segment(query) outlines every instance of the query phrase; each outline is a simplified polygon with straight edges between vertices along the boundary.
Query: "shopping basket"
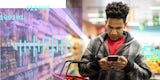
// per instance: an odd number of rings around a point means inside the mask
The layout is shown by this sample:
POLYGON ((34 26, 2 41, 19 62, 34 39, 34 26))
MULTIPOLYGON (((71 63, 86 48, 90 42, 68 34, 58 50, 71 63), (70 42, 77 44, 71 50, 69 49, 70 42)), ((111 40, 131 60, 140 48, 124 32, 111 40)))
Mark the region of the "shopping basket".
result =
POLYGON ((60 74, 58 74, 54 73, 53 76, 53 80, 89 80, 83 77, 70 74, 68 74, 68 72, 69 68, 72 63, 84 64, 88 62, 77 61, 73 60, 66 60, 68 61, 64 61, 66 62, 64 63, 62 68, 60 74), (63 71, 66 64, 67 63, 69 62, 69 64, 67 68, 67 70, 65 74, 62 74, 63 71))

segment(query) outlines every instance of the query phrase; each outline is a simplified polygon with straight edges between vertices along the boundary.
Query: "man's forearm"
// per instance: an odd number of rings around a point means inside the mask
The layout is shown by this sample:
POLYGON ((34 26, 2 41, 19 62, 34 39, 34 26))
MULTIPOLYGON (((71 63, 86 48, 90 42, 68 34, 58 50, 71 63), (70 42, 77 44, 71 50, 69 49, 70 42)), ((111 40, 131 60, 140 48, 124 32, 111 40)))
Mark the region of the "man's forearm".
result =
POLYGON ((98 62, 90 62, 86 64, 81 64, 77 65, 79 66, 79 73, 83 76, 93 76, 98 73, 100 68, 99 69, 99 65, 98 62))
POLYGON ((135 63, 133 63, 129 61, 128 62, 127 66, 124 68, 124 70, 126 73, 130 73, 137 74, 137 76, 134 76, 142 79, 149 79, 151 77, 152 73, 151 72, 147 67, 147 65, 139 65, 135 63))

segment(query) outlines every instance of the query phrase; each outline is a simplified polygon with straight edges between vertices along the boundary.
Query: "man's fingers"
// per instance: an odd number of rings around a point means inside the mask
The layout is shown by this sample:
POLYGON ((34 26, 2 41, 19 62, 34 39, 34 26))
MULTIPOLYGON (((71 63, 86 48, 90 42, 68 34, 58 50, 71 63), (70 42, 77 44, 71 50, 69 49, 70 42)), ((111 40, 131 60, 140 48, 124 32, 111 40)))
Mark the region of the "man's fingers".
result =
POLYGON ((126 61, 126 58, 123 56, 119 56, 118 59, 118 61, 122 61, 120 62, 126 61))
POLYGON ((118 61, 122 61, 123 60, 122 56, 119 56, 118 59, 118 61))

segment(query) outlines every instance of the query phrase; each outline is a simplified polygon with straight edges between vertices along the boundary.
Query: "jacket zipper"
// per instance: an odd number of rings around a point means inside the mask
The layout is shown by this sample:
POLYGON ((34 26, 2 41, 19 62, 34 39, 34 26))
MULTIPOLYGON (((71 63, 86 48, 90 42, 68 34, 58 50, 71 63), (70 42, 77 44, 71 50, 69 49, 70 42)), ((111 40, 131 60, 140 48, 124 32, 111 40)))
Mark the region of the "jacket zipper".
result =
POLYGON ((115 55, 117 55, 117 53, 126 45, 124 44, 116 51, 115 55))
MULTIPOLYGON (((107 76, 107 80, 110 80, 110 76, 112 75, 112 71, 113 70, 109 71, 107 76)), ((116 52, 115 54, 117 54, 125 45, 124 43, 116 52)), ((109 57, 110 54, 109 49, 107 44, 105 44, 108 54, 109 57)))
MULTIPOLYGON (((106 50, 107 48, 108 57, 110 54, 108 46, 108 43, 106 44, 105 42, 106 50)), ((125 45, 124 43, 116 52, 115 54, 117 54, 125 45)))
POLYGON ((107 50, 107 51, 109 57, 110 54, 108 46, 108 41, 106 39, 105 45, 107 50), (106 43, 107 43, 107 44, 106 45, 106 43))
POLYGON ((107 76, 107 80, 110 80, 111 71, 113 70, 109 71, 108 75, 107 76))
POLYGON ((132 39, 130 42, 122 44, 122 46, 117 50, 115 54, 117 54, 123 47, 132 42, 134 41, 132 39))
MULTIPOLYGON (((110 53, 108 47, 107 43, 106 45, 107 39, 105 43, 106 44, 104 44, 106 48, 106 50, 108 54, 107 54, 109 57, 110 53)), ((107 80, 110 80, 111 71, 108 71, 107 78, 107 80)), ((106 79, 105 78, 105 80, 106 80, 106 79)))

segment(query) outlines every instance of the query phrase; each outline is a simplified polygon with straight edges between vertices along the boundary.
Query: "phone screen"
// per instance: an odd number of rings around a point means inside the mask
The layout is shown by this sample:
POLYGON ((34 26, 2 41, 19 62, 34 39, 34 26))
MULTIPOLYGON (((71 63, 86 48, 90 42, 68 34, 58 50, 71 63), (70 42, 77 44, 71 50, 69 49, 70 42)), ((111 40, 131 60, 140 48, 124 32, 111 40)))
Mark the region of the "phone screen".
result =
POLYGON ((118 56, 108 56, 108 61, 117 61, 118 60, 118 56))

